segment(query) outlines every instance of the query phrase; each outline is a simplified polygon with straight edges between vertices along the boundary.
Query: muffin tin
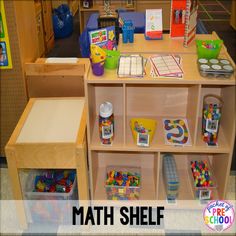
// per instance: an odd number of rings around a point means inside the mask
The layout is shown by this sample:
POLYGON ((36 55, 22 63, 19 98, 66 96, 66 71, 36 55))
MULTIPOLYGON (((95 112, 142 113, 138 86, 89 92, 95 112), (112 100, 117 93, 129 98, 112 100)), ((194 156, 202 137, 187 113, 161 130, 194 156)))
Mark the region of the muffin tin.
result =
POLYGON ((198 60, 198 68, 201 75, 205 77, 217 77, 228 78, 234 73, 234 69, 232 65, 229 60, 225 59, 211 59, 201 58, 199 59, 198 60))

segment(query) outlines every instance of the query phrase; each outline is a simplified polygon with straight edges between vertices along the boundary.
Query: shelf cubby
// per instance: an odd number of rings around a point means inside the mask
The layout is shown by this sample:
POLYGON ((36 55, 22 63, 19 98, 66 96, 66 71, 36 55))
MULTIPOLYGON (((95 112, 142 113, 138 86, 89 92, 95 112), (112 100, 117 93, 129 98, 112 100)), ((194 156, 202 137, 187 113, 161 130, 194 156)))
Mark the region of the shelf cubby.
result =
POLYGON ((124 142, 124 101, 123 84, 111 84, 113 85, 105 84, 88 84, 88 110, 90 126, 88 127, 89 131, 88 139, 92 149, 99 149, 99 148, 103 149, 105 147, 100 143, 99 132, 99 108, 102 103, 107 101, 112 103, 115 123, 115 130, 114 134, 115 136, 112 148, 119 147, 123 146, 124 142))
MULTIPOLYGON (((216 184, 217 186, 213 193, 214 199, 221 199, 224 194, 226 188, 223 184, 226 180, 227 177, 226 172, 222 171, 222 169, 227 168, 229 163, 229 156, 226 154, 221 154, 199 153, 170 153, 174 155, 175 160, 180 183, 179 189, 178 200, 195 200, 195 198, 192 186, 193 185, 189 162, 189 158, 193 160, 197 160, 200 158, 209 160, 211 165, 212 171, 216 180, 216 184), (220 163, 224 163, 221 167, 220 163)), ((166 200, 166 190, 163 175, 163 158, 164 153, 161 153, 160 158, 159 171, 160 177, 159 175, 158 196, 158 200, 166 200)))
POLYGON ((157 122, 157 126, 153 141, 150 146, 151 149, 161 150, 166 148, 164 136, 163 123, 163 118, 186 118, 188 123, 192 144, 193 146, 195 142, 197 129, 196 130, 197 118, 197 110, 192 108, 198 107, 198 99, 200 91, 200 85, 154 85, 136 85, 130 84, 132 85, 126 85, 126 143, 126 148, 132 148, 137 147, 133 139, 129 123, 131 118, 146 118, 155 119, 157 122))
POLYGON ((196 147, 198 148, 211 150, 215 152, 221 152, 219 153, 229 152, 233 144, 234 140, 235 121, 235 86, 228 86, 206 85, 202 85, 201 89, 201 93, 199 101, 200 101, 198 117, 198 123, 197 136, 196 147), (218 140, 218 146, 214 147, 208 147, 206 143, 203 141, 202 134, 202 119, 203 101, 204 95, 211 94, 220 96, 224 102, 221 113, 221 117, 219 129, 218 140))
POLYGON ((158 153, 154 153, 124 152, 95 151, 91 151, 91 157, 90 162, 92 173, 92 178, 91 191, 93 200, 105 200, 107 199, 105 186, 106 170, 108 166, 118 166, 133 167, 137 167, 141 168, 141 183, 140 200, 156 200, 157 183, 158 173, 157 174, 158 159, 157 157, 158 153))

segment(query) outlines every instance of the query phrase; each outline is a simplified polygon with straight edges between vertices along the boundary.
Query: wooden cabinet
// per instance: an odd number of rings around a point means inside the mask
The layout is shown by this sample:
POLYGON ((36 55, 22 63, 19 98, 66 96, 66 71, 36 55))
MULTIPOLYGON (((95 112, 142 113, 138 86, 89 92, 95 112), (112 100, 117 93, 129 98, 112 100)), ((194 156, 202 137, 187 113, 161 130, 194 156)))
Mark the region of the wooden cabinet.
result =
MULTIPOLYGON (((99 12, 104 13, 104 1, 102 0, 92 0, 92 7, 88 8, 85 8, 83 5, 84 0, 80 0, 79 14, 80 20, 80 32, 82 33, 85 27, 86 27, 86 23, 89 18, 90 15, 95 12, 99 12)), ((133 0, 132 3, 133 4, 128 4, 128 1, 124 0, 119 0, 117 1, 110 1, 110 9, 114 12, 118 9, 120 8, 125 9, 128 11, 136 11, 136 8, 137 0, 133 0)))
POLYGON ((44 35, 46 50, 46 52, 49 52, 54 46, 54 34, 53 30, 52 15, 52 1, 42 0, 42 13, 43 19, 44 31, 44 35))
POLYGON ((39 51, 39 55, 40 57, 44 55, 45 53, 45 48, 44 33, 44 29, 42 15, 42 10, 40 2, 35 4, 36 20, 37 33, 38 39, 39 51))
MULTIPOLYGON (((86 136, 85 132, 86 128, 86 118, 85 99, 80 97, 66 98, 52 98, 36 98, 30 99, 16 127, 5 148, 10 179, 12 186, 14 200, 23 200, 23 191, 21 187, 18 170, 23 169, 75 169, 77 178, 78 196, 80 200, 89 200, 87 161, 87 153, 86 136)), ((24 228, 27 222, 25 217, 23 204, 21 201, 17 208, 18 218, 24 228)))
MULTIPOLYGON (((170 152, 174 155, 180 180, 179 200, 194 200, 194 194, 191 187, 192 181, 189 174, 189 157, 198 157, 209 158, 218 184, 217 188, 214 194, 215 199, 225 199, 228 179, 230 172, 235 134, 235 84, 235 75, 228 79, 223 80, 218 78, 208 79, 200 76, 196 65, 197 57, 195 46, 185 49, 182 45, 181 40, 171 40, 168 35, 164 35, 163 41, 146 41, 147 45, 136 46, 140 43, 135 36, 133 52, 138 52, 148 58, 153 51, 165 53, 179 53, 183 59, 184 79, 163 78, 155 79, 150 76, 150 64, 146 65, 146 74, 143 79, 127 78, 118 78, 115 70, 105 70, 104 76, 98 77, 93 75, 91 71, 85 82, 85 90, 88 107, 87 132, 91 187, 92 199, 97 200, 107 199, 104 184, 107 166, 133 166, 141 168, 142 184, 140 200, 166 200, 166 195, 162 170, 163 155, 170 152), (219 133, 218 147, 209 147, 202 141, 201 126, 203 97, 207 94, 213 94, 221 96, 224 102, 219 133), (166 145, 164 139, 163 118, 180 117, 187 119, 192 142, 192 146, 179 147, 166 145), (133 139, 129 123, 130 119, 136 117, 151 118, 157 121, 156 132, 150 147, 138 147, 133 139), (98 124, 99 106, 106 101, 111 102, 114 108, 115 136, 113 144, 109 146, 102 145, 100 141, 98 124)), ((229 59, 233 63, 226 50, 222 49, 221 57, 229 59)), ((211 35, 202 35, 197 37, 215 38, 216 34, 211 35)), ((121 52, 125 52, 125 46, 121 43, 118 48, 121 52)))
MULTIPOLYGON (((135 0, 132 1, 133 4, 129 4, 127 3, 131 1, 121 0, 119 1, 111 1, 111 9, 114 11, 119 8, 122 8, 127 10, 128 11, 146 12, 146 9, 162 9, 163 21, 163 30, 169 30, 170 28, 170 17, 171 1, 169 0, 164 1, 164 0, 149 1, 135 0)), ((80 31, 81 33, 84 29, 87 21, 90 15, 95 12, 104 12, 104 5, 102 0, 93 0, 93 6, 89 8, 84 8, 83 5, 83 0, 81 0, 80 3, 79 16, 80 14, 80 31)))

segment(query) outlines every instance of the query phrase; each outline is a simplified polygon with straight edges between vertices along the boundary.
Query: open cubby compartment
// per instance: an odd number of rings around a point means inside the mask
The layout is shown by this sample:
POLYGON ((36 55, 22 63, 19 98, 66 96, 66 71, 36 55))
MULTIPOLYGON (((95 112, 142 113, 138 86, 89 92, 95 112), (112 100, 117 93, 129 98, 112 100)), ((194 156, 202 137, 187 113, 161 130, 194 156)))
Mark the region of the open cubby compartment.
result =
POLYGON ((100 141, 99 132, 99 109, 100 105, 104 102, 111 102, 113 106, 114 122, 114 140, 112 146, 113 147, 117 146, 121 147, 124 143, 124 89, 123 84, 97 84, 87 84, 88 109, 89 122, 88 129, 88 142, 91 149, 96 148, 100 148, 103 146, 100 141))
POLYGON ((90 166, 91 168, 90 175, 92 175, 91 180, 91 194, 93 200, 107 200, 106 190, 105 187, 106 173, 107 167, 112 166, 137 167, 141 169, 141 188, 139 200, 156 200, 157 182, 158 175, 157 170, 158 162, 157 153, 147 152, 143 153, 137 152, 120 152, 98 151, 91 151, 90 160, 90 166))
POLYGON ((198 124, 197 141, 196 143, 197 147, 207 147, 207 144, 203 141, 202 132, 202 123, 203 99, 205 95, 210 94, 217 95, 222 98, 224 104, 223 104, 218 136, 218 146, 214 147, 208 147, 214 151, 223 152, 229 152, 234 145, 235 129, 235 86, 231 85, 223 85, 219 86, 215 85, 202 85, 201 90, 200 103, 199 107, 198 120, 198 124))
POLYGON ((198 85, 177 85, 163 84, 159 85, 155 84, 142 84, 138 85, 128 84, 126 86, 126 145, 132 147, 137 146, 133 139, 132 134, 129 123, 131 118, 146 118, 155 119, 157 122, 157 126, 156 131, 154 137, 150 146, 152 148, 166 148, 165 141, 163 123, 163 118, 183 118, 187 119, 191 140, 192 145, 194 145, 196 137, 197 109, 199 100, 200 86, 198 85))
MULTIPOLYGON (((177 200, 195 200, 195 194, 193 186, 193 179, 191 173, 190 160, 209 160, 210 165, 214 176, 216 188, 213 189, 213 199, 223 199, 225 196, 226 185, 228 176, 229 176, 230 164, 231 163, 229 154, 225 153, 226 154, 222 154, 196 153, 168 153, 173 155, 175 159, 178 174, 179 178, 179 188, 177 200)), ((166 200, 166 188, 163 175, 163 160, 165 153, 161 153, 160 156, 159 175, 160 173, 159 179, 158 200, 166 200)))

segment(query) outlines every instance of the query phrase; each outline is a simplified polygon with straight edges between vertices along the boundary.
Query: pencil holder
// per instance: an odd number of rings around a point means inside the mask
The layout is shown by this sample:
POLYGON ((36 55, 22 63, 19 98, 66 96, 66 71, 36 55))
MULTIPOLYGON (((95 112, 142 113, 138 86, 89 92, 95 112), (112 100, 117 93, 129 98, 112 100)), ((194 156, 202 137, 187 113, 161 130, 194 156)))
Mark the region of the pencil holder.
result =
POLYGON ((91 64, 92 70, 94 75, 98 76, 102 76, 104 73, 104 61, 96 63, 93 63, 91 60, 91 64))
POLYGON ((120 55, 120 52, 119 51, 105 50, 104 50, 106 53, 105 68, 108 69, 115 69, 117 68, 120 55))
POLYGON ((209 94, 210 95, 206 95, 203 99, 203 109, 202 128, 202 133, 204 142, 205 142, 210 146, 216 146, 217 144, 219 128, 223 103, 222 99, 218 96, 209 94))

